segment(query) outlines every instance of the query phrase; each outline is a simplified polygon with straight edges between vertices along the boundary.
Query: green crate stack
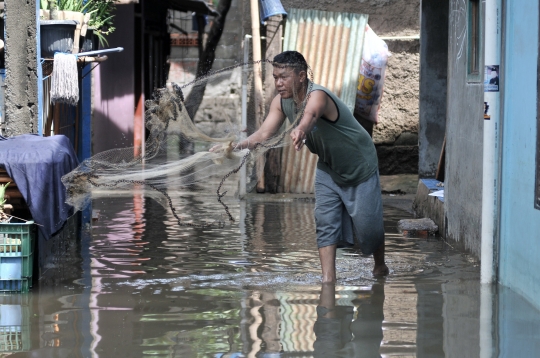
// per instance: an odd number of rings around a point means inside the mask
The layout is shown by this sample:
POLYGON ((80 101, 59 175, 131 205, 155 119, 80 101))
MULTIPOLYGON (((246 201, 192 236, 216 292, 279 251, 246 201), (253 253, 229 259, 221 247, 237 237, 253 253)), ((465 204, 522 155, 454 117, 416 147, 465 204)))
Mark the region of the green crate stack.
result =
POLYGON ((31 221, 23 223, 0 223, 0 292, 14 291, 21 292, 27 292, 32 285, 33 260, 36 232, 34 223, 31 221))

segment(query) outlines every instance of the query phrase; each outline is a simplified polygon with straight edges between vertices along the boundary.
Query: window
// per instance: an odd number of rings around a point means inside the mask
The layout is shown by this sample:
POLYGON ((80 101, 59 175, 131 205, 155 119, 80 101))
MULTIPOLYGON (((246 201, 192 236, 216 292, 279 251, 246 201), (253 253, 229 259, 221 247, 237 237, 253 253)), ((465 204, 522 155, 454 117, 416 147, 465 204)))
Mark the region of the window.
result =
POLYGON ((469 0, 468 13, 468 45, 467 68, 468 79, 471 81, 477 82, 481 81, 481 71, 480 71, 482 60, 481 56, 482 52, 482 17, 481 4, 480 0, 469 0))

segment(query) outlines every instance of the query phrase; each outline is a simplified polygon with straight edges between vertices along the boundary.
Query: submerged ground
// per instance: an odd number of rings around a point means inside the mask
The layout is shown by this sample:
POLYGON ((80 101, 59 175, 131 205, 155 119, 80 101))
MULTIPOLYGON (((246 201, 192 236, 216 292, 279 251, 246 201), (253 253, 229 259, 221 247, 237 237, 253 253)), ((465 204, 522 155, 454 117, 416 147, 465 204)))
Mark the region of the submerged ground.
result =
MULTIPOLYGON (((351 249, 341 249, 337 255, 338 283, 335 288, 321 287, 313 215, 314 201, 310 198, 252 197, 242 202, 231 198, 227 202, 237 221, 223 228, 190 229, 178 226, 168 210, 154 200, 138 193, 129 197, 103 197, 94 199, 93 208, 100 218, 85 225, 80 242, 68 246, 68 255, 59 258, 34 285, 31 294, 4 296, 0 322, 19 318, 14 334, 0 342, 0 352, 19 352, 14 357, 377 357, 491 357, 495 356, 532 357, 539 352, 540 314, 514 294, 503 289, 480 287, 478 262, 465 252, 439 238, 403 238, 396 230, 398 219, 411 218, 410 197, 385 195, 385 224, 387 235, 387 259, 391 272, 388 278, 376 280, 371 276, 372 260, 351 249), (329 314, 319 308, 321 294, 334 305, 329 314), (5 312, 6 303, 12 304, 11 312, 5 312)), ((219 218, 223 211, 213 196, 197 195, 180 196, 176 201, 184 219, 219 218)))

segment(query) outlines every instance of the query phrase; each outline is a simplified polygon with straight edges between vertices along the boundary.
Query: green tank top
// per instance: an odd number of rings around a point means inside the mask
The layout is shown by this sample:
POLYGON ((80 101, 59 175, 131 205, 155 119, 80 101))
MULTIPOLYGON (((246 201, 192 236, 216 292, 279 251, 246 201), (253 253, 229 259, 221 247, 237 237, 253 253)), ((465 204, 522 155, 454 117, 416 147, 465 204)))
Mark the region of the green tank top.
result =
MULTIPOLYGON (((369 134, 359 123, 345 104, 334 94, 329 90, 317 84, 312 84, 311 91, 324 91, 334 102, 338 111, 338 117, 335 123, 323 117, 317 119, 313 130, 307 136, 305 144, 311 152, 319 156, 317 168, 329 174, 338 185, 345 186, 355 186, 369 179, 378 169, 378 161, 375 146, 369 134)), ((281 99, 282 110, 291 123, 295 120, 296 105, 292 99, 281 99)))

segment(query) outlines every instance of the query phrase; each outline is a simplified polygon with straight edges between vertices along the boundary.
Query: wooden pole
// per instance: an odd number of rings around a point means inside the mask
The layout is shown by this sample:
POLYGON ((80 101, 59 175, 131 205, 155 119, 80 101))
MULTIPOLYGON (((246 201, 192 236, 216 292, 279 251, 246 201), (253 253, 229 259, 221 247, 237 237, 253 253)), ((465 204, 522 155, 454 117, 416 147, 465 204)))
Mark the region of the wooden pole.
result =
MULTIPOLYGON (((271 60, 278 54, 282 52, 282 15, 272 16, 267 20, 266 33, 266 58, 271 59, 271 60)), ((282 148, 275 148, 268 151, 265 172, 265 182, 266 190, 272 193, 278 193, 281 170, 281 158, 282 148)), ((265 85, 264 89, 265 101, 265 113, 268 113, 270 105, 276 94, 274 83, 272 68, 268 67, 265 74, 265 85)))
POLYGON ((85 16, 84 14, 80 13, 75 13, 73 14, 74 20, 78 20, 78 23, 75 30, 74 36, 74 40, 73 44, 72 53, 75 54, 79 53, 80 47, 80 40, 81 32, 85 16))
MULTIPOLYGON (((251 10, 252 37, 254 70, 254 90, 255 88, 254 99, 257 130, 260 127, 263 121, 264 109, 262 78, 262 67, 260 61, 262 57, 261 52, 260 26, 259 13, 259 7, 258 0, 250 0, 251 10)), ((265 191, 264 170, 264 156, 259 156, 256 167, 258 182, 256 188, 257 192, 261 193, 265 191)))

